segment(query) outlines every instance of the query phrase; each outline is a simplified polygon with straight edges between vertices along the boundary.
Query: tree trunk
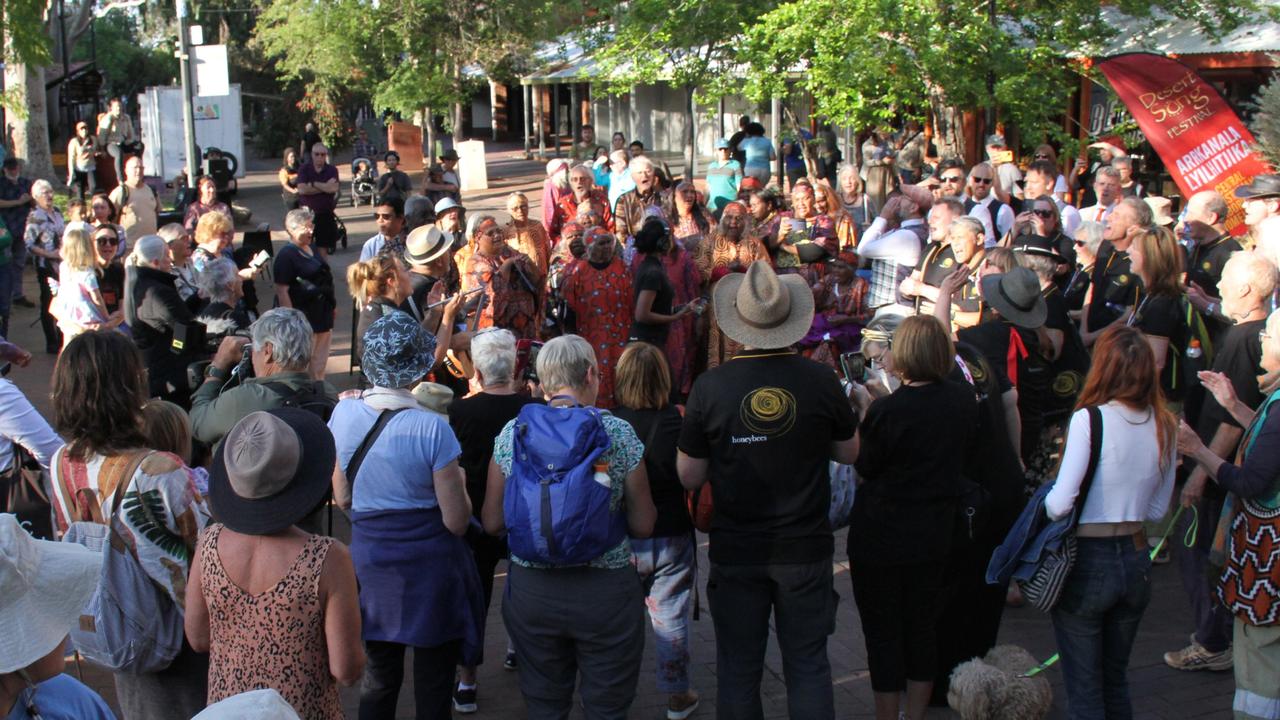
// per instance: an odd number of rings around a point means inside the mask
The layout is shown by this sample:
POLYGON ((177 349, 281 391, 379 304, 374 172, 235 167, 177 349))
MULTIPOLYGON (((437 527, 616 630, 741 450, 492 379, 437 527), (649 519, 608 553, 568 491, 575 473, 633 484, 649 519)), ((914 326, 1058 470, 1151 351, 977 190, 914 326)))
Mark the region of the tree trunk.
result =
POLYGON ((941 90, 938 86, 932 84, 929 88, 930 105, 934 126, 934 140, 941 158, 955 157, 960 158, 965 157, 966 145, 964 136, 963 111, 948 103, 941 90))
POLYGON ((30 179, 43 178, 61 187, 62 181, 55 173, 52 163, 46 103, 44 68, 28 64, 8 63, 5 67, 5 87, 21 95, 25 117, 16 112, 8 115, 12 130, 13 153, 27 162, 23 174, 30 179))
POLYGON ((425 136, 427 144, 424 161, 424 171, 435 161, 436 145, 436 131, 434 115, 432 109, 428 106, 423 109, 424 119, 425 136))
POLYGON ((696 144, 697 140, 696 133, 696 89, 690 85, 685 87, 687 93, 685 146, 684 150, 686 171, 685 179, 692 182, 697 172, 696 161, 696 144))
POLYGON ((455 146, 464 139, 463 126, 464 109, 462 102, 457 102, 453 104, 452 139, 455 146))

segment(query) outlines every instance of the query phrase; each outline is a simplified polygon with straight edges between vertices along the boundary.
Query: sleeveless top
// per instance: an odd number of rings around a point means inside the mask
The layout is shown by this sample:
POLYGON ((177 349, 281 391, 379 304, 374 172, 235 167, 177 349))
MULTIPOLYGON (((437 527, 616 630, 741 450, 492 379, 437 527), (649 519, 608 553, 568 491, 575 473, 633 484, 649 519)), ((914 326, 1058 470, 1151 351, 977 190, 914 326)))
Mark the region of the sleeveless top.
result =
POLYGON ((210 664, 207 699, 210 704, 254 689, 275 688, 305 720, 340 720, 344 717, 336 684, 330 672, 323 622, 324 616, 318 589, 321 570, 334 539, 321 536, 310 537, 283 578, 268 590, 252 595, 236 585, 227 575, 216 550, 223 524, 211 524, 198 554, 202 569, 201 588, 210 615, 210 664))

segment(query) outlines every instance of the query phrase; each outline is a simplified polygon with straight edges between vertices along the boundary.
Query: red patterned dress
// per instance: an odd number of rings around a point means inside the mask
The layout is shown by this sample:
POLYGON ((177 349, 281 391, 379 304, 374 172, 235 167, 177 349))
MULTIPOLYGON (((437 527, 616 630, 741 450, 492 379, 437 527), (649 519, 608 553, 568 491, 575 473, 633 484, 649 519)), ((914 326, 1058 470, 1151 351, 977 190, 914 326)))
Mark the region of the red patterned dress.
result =
POLYGON ((589 342, 595 350, 600 376, 600 387, 596 405, 608 409, 615 405, 613 398, 614 374, 617 363, 626 345, 634 313, 634 305, 631 275, 621 257, 615 256, 607 266, 600 269, 584 259, 572 261, 565 272, 563 290, 565 301, 576 316, 577 333, 589 342))
POLYGON ((483 284, 489 297, 478 322, 477 329, 496 327, 507 329, 514 333, 518 339, 537 339, 539 327, 539 291, 544 279, 534 262, 526 255, 504 246, 497 256, 490 257, 474 251, 467 259, 462 276, 462 285, 464 292, 483 284), (515 258, 515 266, 508 277, 497 271, 508 258, 515 258))

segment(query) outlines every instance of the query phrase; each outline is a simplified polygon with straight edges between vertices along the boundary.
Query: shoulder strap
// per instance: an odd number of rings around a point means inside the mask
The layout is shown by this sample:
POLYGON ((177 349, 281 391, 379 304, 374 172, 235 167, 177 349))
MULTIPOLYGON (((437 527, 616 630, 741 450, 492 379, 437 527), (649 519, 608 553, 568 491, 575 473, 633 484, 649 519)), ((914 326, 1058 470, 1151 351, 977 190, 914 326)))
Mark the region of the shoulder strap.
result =
POLYGON ((106 518, 106 523, 110 526, 120 507, 124 493, 132 482, 133 478, 143 461, 152 454, 152 450, 143 449, 135 451, 129 458, 129 460, 116 466, 121 468, 114 492, 110 517, 106 518))
POLYGON ((393 409, 383 410, 353 455, 345 470, 346 480, 353 490, 356 475, 365 457, 379 436, 393 417, 408 408, 393 409))
POLYGON ((259 384, 280 396, 287 401, 300 394, 299 390, 291 387, 285 383, 278 381, 266 381, 259 384))
POLYGON ((644 456, 646 460, 649 459, 650 451, 658 430, 663 420, 663 416, 659 415, 652 421, 644 442, 644 456))
POLYGON ((1090 444, 1090 455, 1086 470, 1074 508, 1072 524, 1077 524, 1085 503, 1099 463, 1102 447, 1103 424, 1100 408, 1096 406, 1091 406, 1087 408, 1089 415, 1091 437, 1090 444))

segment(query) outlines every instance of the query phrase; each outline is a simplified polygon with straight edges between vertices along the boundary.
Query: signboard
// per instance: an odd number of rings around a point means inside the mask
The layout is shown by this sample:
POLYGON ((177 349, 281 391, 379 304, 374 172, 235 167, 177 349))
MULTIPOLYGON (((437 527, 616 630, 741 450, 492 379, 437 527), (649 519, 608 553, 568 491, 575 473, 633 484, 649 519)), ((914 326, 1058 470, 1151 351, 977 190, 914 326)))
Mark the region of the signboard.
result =
POLYGON ((194 95, 207 98, 226 96, 230 91, 226 45, 201 45, 190 48, 195 77, 194 95))
POLYGON ((417 172, 424 169, 422 128, 410 123, 402 122, 390 122, 388 129, 388 149, 396 151, 400 156, 400 162, 399 169, 405 172, 417 172))
POLYGON ((488 189, 487 170, 485 160, 485 144, 481 141, 472 140, 457 143, 456 147, 459 157, 457 171, 461 184, 460 191, 474 190, 488 189))
POLYGON ((1253 151, 1254 137, 1214 87, 1202 79, 1195 71, 1168 57, 1145 53, 1131 53, 1108 59, 1097 64, 1128 109, 1185 197, 1204 190, 1215 190, 1227 200, 1231 210, 1226 223, 1229 232, 1239 235, 1245 232, 1241 202, 1233 195, 1236 188, 1249 182, 1256 175, 1269 172, 1269 166, 1253 151))

